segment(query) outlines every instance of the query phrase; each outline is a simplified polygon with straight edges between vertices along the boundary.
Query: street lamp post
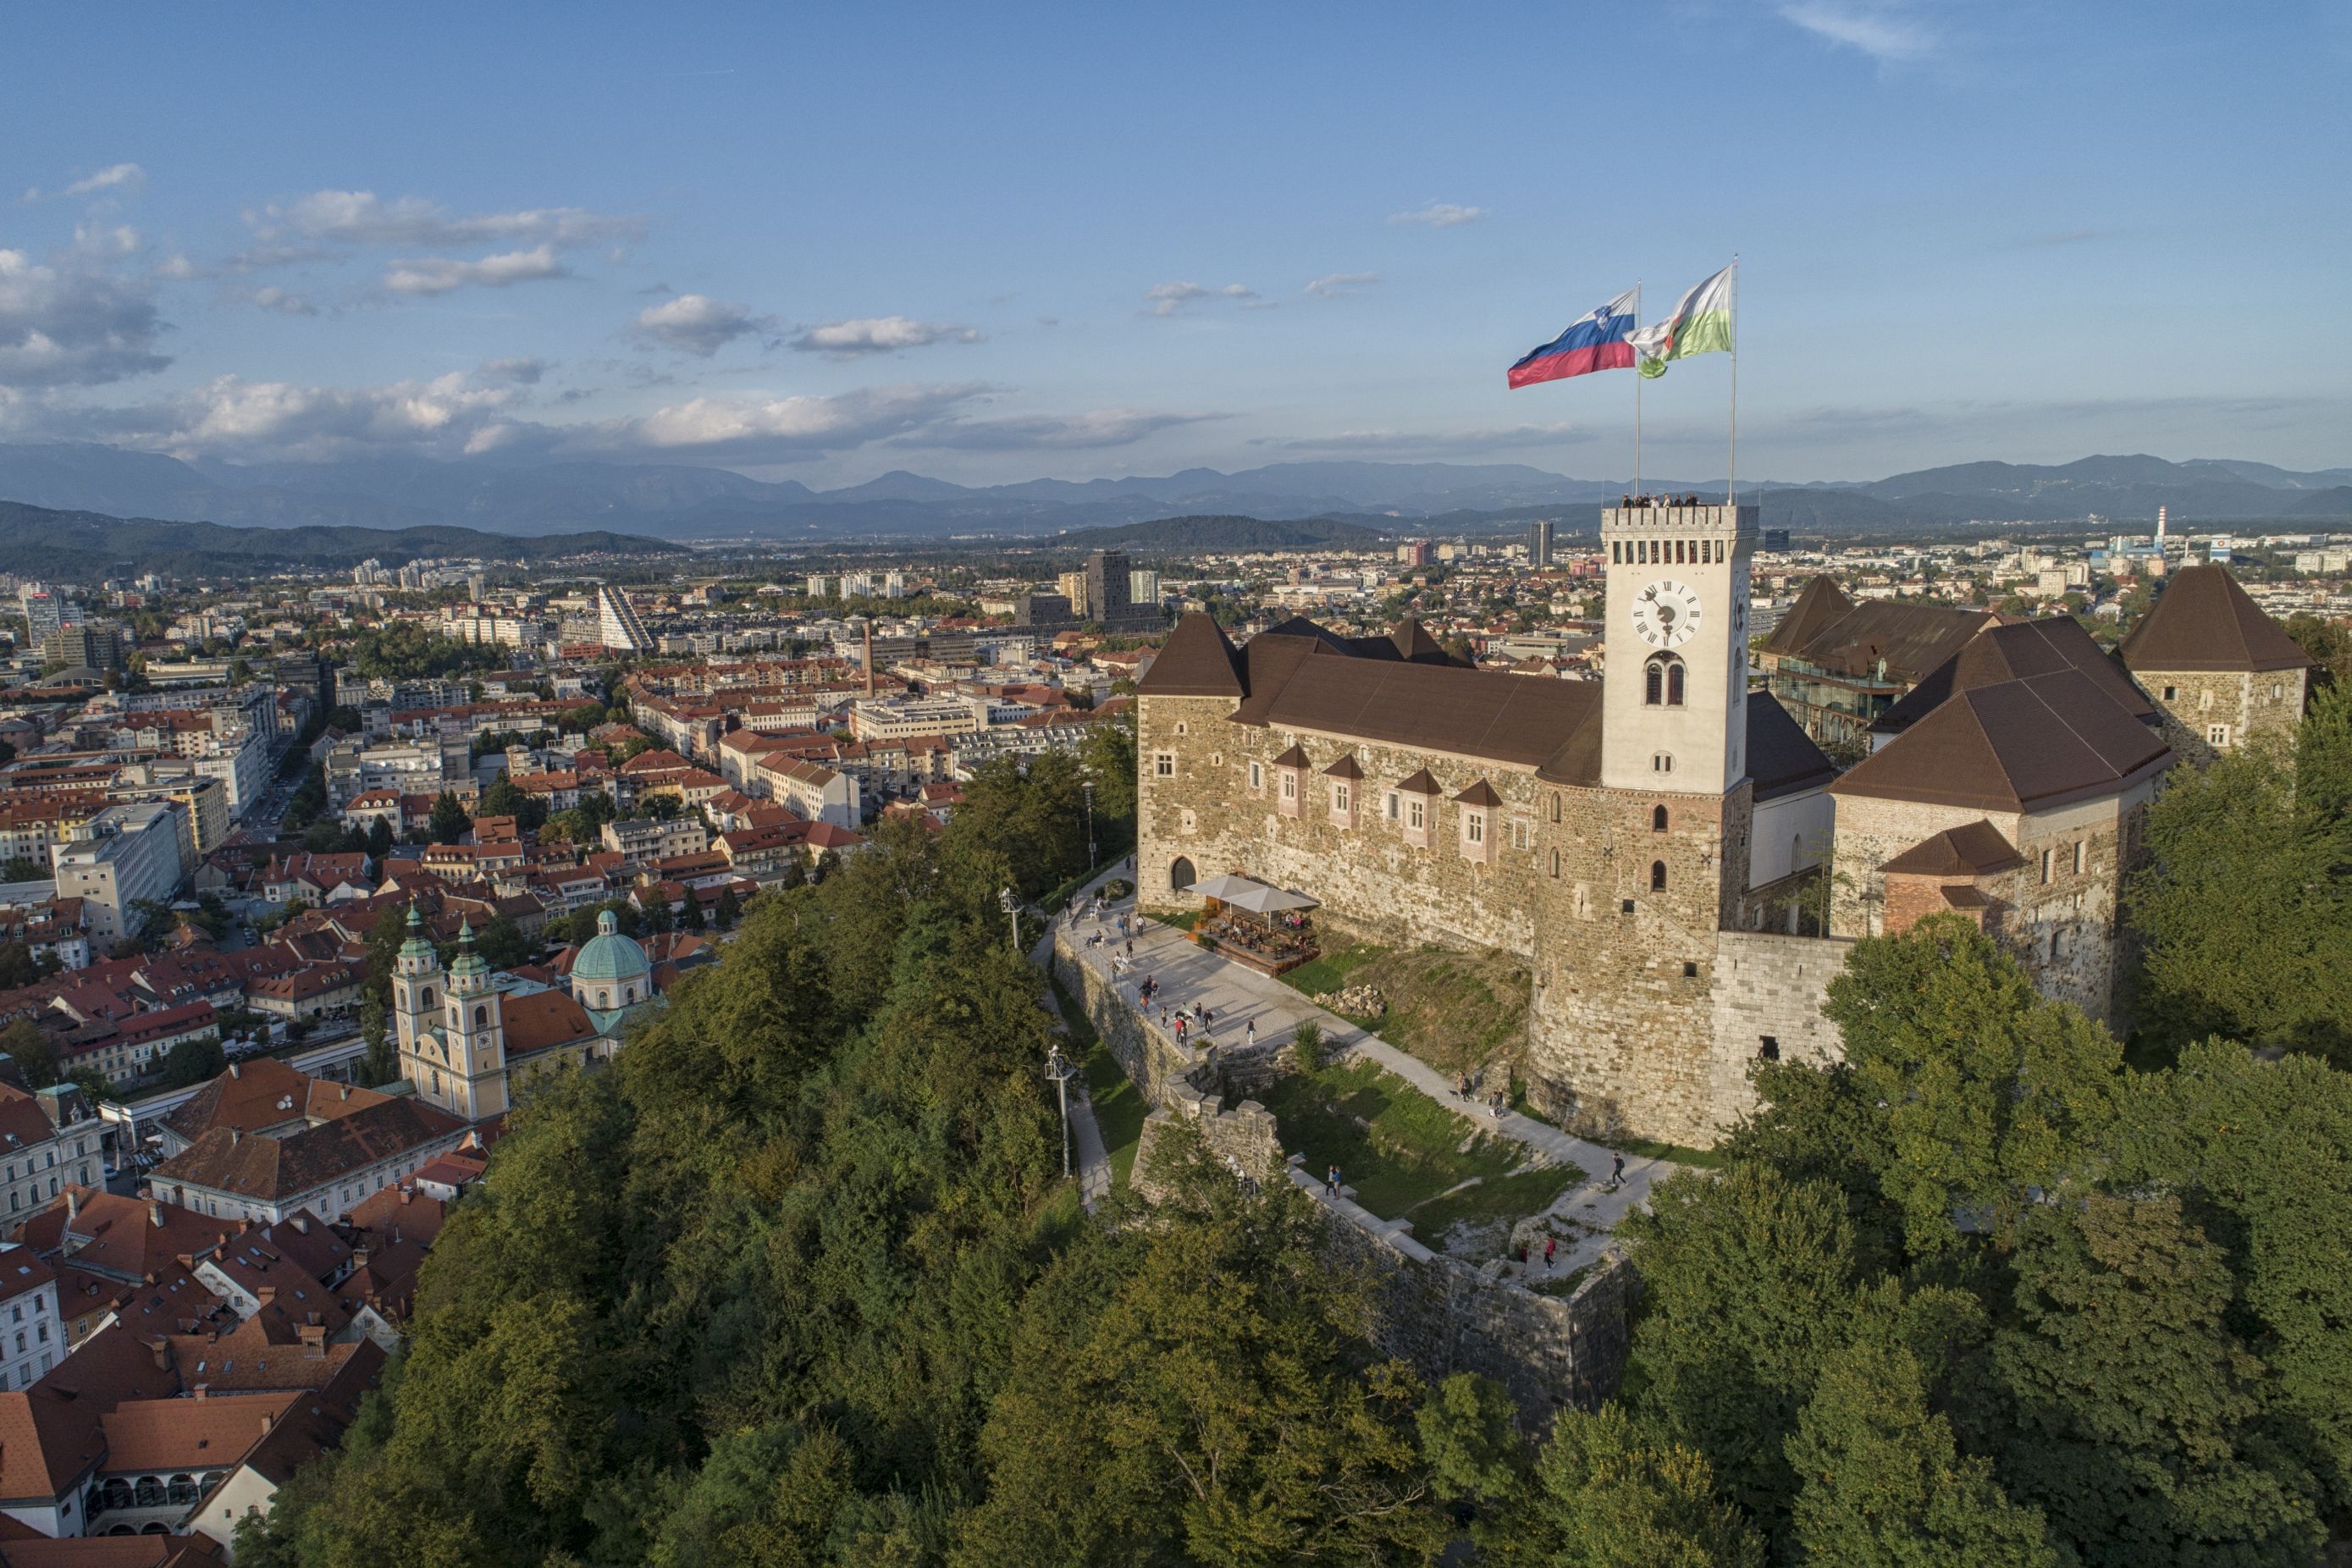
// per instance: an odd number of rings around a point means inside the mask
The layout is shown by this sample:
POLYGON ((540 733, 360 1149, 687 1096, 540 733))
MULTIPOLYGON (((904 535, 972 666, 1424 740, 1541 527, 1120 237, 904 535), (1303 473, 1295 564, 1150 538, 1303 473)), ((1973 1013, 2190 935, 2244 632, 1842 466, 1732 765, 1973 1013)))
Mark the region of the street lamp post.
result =
POLYGON ((1050 1045, 1046 1074, 1056 1087, 1060 1110, 1063 1151, 1063 1173, 1066 1178, 1071 1174, 1070 1139, 1066 1084, 1076 1069, 1064 1059, 1057 1041, 1050 1045))
POLYGON ((999 897, 1000 906, 1008 916, 1011 921, 1013 949, 1017 957, 1021 952, 1018 910, 1018 903, 1012 889, 1001 889, 999 897))

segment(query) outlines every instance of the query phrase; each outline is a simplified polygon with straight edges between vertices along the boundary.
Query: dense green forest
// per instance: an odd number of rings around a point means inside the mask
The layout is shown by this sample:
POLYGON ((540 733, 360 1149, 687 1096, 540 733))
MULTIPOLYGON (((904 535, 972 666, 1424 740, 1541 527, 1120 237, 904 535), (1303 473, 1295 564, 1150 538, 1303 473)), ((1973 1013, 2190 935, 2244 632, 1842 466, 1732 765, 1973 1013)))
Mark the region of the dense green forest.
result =
MULTIPOLYGON (((1735 1131, 1719 1168, 1672 1178, 1630 1230, 1644 1284, 1622 1395, 1530 1440, 1498 1387, 1464 1376, 1432 1384, 1371 1349, 1367 1284, 1324 1260, 1316 1205, 1286 1187, 1247 1194, 1193 1150, 1171 1155, 1177 1196, 1148 1213, 1122 1195, 1088 1216, 1060 1177, 1037 975, 1012 951, 996 889, 1043 895, 1083 867, 1076 762, 992 769, 943 834, 893 826, 822 882, 764 897, 718 967, 689 981, 604 1073, 567 1080, 524 1107, 428 1262, 413 1342, 338 1456, 302 1472, 240 1545, 239 1563, 278 1564, 1246 1564, 1466 1561, 1515 1565, 2016 1565, 2307 1564, 2352 1504, 2352 1080, 2333 1063, 2323 968, 2290 964, 2260 997, 2200 988, 2231 959, 2215 925, 2153 916, 2147 988, 2175 1032, 2133 1059, 2105 1029, 2040 994, 1998 945, 1952 916, 1857 945, 1829 1004, 1848 1054, 1835 1068, 1759 1064, 1765 1109, 1735 1131)), ((2333 695, 2316 708, 2298 758, 2254 758, 2177 782, 2150 827, 2155 859, 2135 907, 2182 900, 2234 837, 2249 867, 2326 880, 2352 784, 2352 724, 2333 695)), ((1126 842, 1133 797, 1097 797, 1106 842, 1126 842)), ((1125 737, 1110 726, 1094 763, 1118 765, 1125 737)))

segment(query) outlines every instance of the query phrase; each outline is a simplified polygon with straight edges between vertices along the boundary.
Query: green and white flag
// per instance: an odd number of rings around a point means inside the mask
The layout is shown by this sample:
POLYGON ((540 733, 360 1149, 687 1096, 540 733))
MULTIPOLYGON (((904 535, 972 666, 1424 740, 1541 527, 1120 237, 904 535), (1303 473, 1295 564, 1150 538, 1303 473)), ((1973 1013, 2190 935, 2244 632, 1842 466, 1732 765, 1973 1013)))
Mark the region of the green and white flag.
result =
POLYGON ((1634 330, 1626 340, 1633 346, 1638 371, 1645 377, 1661 376, 1670 362, 1705 353, 1733 350, 1732 267, 1727 267, 1685 293, 1673 314, 1664 321, 1634 330))

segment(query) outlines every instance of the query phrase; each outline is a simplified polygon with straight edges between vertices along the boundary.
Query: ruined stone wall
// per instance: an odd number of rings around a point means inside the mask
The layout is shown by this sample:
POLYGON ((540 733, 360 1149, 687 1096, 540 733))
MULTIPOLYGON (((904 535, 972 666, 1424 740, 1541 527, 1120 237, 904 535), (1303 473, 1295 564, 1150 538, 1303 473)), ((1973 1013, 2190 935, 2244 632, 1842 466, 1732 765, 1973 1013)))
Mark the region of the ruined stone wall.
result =
POLYGON ((1059 926, 1054 937, 1055 973, 1091 1022, 1106 1046, 1150 1105, 1134 1165, 1138 1189, 1151 1196, 1150 1176, 1154 1148, 1171 1124, 1181 1122, 1196 1130, 1213 1154, 1234 1172, 1263 1181, 1276 1179, 1286 1168, 1274 1116, 1254 1100, 1233 1100, 1239 1083, 1263 1083, 1276 1048, 1213 1046, 1202 1048, 1180 1044, 1134 1005, 1131 990, 1122 996, 1118 984, 1082 961, 1072 927, 1059 926))
MULTIPOLYGON (((1362 1270, 1375 1300, 1374 1342, 1433 1380, 1465 1371, 1493 1378, 1509 1390, 1530 1430, 1542 1431, 1567 1405, 1589 1408, 1615 1393, 1623 1370, 1628 1337, 1627 1312, 1638 1282, 1621 1261, 1605 1261, 1567 1298, 1541 1295, 1504 1276, 1497 1263, 1480 1268, 1432 1251, 1412 1237, 1410 1224, 1381 1219, 1348 1199, 1325 1197, 1328 1256, 1335 1268, 1362 1270)), ((1228 1106, 1223 1089, 1280 1068, 1276 1051, 1181 1047, 1140 1013, 1131 996, 1085 963, 1071 931, 1055 932, 1055 973, 1154 1108, 1146 1119, 1133 1172, 1138 1192, 1154 1199, 1154 1154, 1180 1125, 1196 1129, 1213 1156, 1236 1173, 1265 1182, 1287 1180, 1312 1190, 1320 1184, 1285 1157, 1276 1118, 1253 1100, 1228 1106)))
POLYGON ((1372 1336, 1375 1346, 1411 1363, 1432 1382, 1465 1371, 1492 1379, 1510 1393, 1527 1429, 1546 1432, 1564 1407, 1591 1408, 1618 1391, 1628 1351, 1630 1310, 1639 1292, 1638 1276, 1622 1259, 1606 1258, 1565 1298, 1539 1294, 1502 1275, 1497 1264, 1482 1268, 1429 1250, 1401 1227, 1377 1218, 1350 1202, 1326 1200, 1331 1260, 1337 1268, 1362 1270, 1373 1287, 1377 1312, 1372 1336))
POLYGON ((2236 749, 2257 738, 2291 740, 2305 706, 2307 670, 2292 669, 2274 671, 2133 671, 2134 678, 2161 711, 2167 742, 2180 758, 2202 767, 2222 752, 2236 749), (2218 742, 2212 735, 2216 725, 2227 727, 2218 742))

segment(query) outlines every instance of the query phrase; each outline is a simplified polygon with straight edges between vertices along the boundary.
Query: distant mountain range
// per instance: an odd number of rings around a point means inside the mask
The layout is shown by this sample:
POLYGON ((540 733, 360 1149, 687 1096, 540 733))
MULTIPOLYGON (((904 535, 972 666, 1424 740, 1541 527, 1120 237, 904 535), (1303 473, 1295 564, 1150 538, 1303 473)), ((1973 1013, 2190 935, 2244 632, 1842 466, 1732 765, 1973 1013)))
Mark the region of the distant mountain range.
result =
POLYGON ((394 567, 417 558, 456 557, 528 562, 596 552, 637 554, 686 552, 682 546, 605 531, 520 537, 457 527, 419 527, 394 531, 309 525, 267 530, 53 510, 0 500, 0 569, 23 575, 81 581, 153 571, 184 577, 250 573, 290 565, 340 571, 373 557, 394 567))
MULTIPOLYGON (((478 459, 452 463, 400 455, 309 464, 196 462, 98 445, 0 446, 0 499, 70 510, 262 528, 448 526, 524 537, 600 531, 673 540, 1038 537, 1188 515, 1286 521, 1328 517, 1379 530, 1494 531, 1543 514, 1581 530, 1627 487, 1622 479, 1578 479, 1523 465, 1339 461, 1283 463, 1231 473, 1197 468, 1161 477, 967 487, 902 471, 827 492, 793 481, 764 482, 724 469, 684 465, 478 459)), ((1950 527, 1972 521, 2063 522, 2098 517, 2144 529, 2162 504, 2179 524, 2268 521, 2332 523, 2352 520, 2352 468, 2300 473, 2253 462, 2122 455, 2048 467, 1979 461, 1855 483, 1748 482, 1741 494, 1762 503, 1766 525, 1833 533, 1950 527)), ((1652 489, 1720 493, 1721 480, 1659 480, 1652 489)))

